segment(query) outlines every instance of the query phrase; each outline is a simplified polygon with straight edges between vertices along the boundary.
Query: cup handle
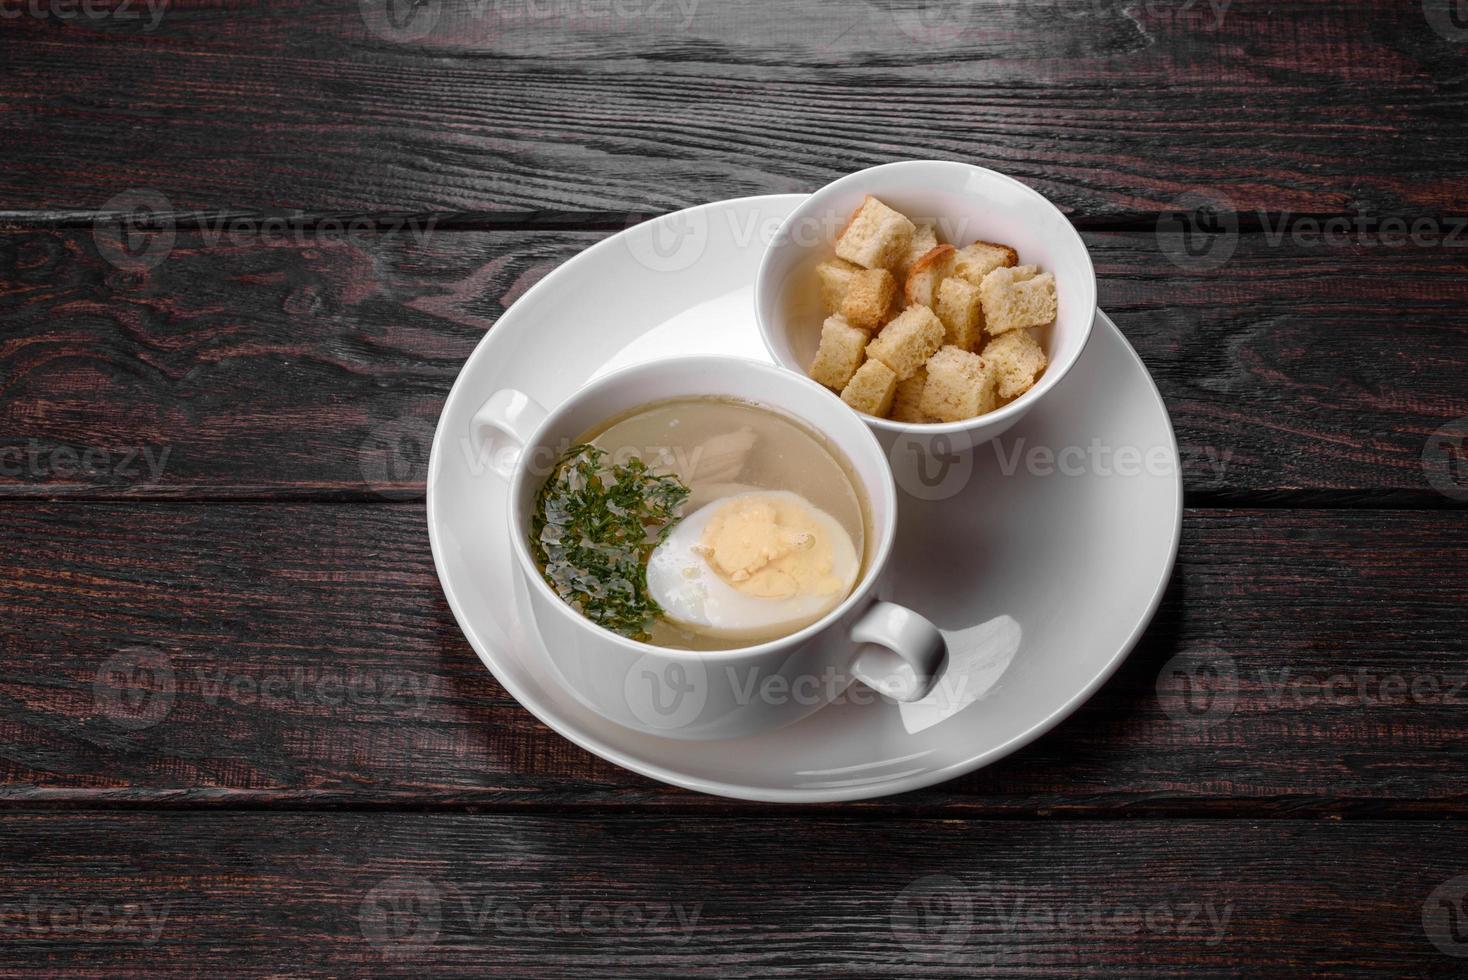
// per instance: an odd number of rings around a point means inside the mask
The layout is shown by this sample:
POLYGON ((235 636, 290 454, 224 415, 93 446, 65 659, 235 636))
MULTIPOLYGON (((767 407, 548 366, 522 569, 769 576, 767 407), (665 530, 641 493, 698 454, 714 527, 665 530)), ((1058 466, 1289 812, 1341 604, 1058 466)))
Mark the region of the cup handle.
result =
POLYGON ((946 641, 936 626, 923 616, 903 606, 888 602, 877 602, 850 631, 851 640, 860 647, 851 669, 856 678, 880 693, 900 702, 915 702, 926 696, 935 685, 948 657, 946 641))
POLYGON ((524 449, 537 429, 547 416, 546 410, 531 397, 515 389, 504 389, 492 395, 476 413, 471 423, 471 440, 477 459, 487 461, 490 469, 504 480, 510 479, 524 449))

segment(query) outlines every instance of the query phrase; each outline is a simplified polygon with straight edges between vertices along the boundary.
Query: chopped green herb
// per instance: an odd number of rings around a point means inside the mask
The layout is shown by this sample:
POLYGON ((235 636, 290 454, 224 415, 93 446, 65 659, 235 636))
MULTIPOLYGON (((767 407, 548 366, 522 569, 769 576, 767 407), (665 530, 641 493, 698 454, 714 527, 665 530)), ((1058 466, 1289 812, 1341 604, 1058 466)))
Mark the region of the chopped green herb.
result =
POLYGON ((597 624, 632 639, 647 641, 652 623, 662 610, 648 592, 645 567, 651 554, 679 519, 679 511, 691 492, 676 477, 653 474, 639 457, 623 465, 605 466, 605 452, 591 445, 576 445, 563 454, 538 496, 530 533, 532 552, 547 582, 567 604, 597 624))

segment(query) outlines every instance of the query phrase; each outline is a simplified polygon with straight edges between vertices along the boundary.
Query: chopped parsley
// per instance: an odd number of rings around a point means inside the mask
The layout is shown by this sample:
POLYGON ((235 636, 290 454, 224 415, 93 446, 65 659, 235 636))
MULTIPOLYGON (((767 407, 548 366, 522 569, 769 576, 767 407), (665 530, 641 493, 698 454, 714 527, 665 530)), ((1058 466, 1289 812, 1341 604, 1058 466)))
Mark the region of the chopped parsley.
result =
POLYGON ((538 495, 530 532, 532 551, 546 581, 566 603, 594 623, 634 640, 647 641, 653 621, 663 611, 647 591, 646 566, 650 555, 676 523, 690 490, 675 477, 653 474, 639 457, 621 465, 606 466, 604 451, 590 445, 576 445, 564 453, 538 495))

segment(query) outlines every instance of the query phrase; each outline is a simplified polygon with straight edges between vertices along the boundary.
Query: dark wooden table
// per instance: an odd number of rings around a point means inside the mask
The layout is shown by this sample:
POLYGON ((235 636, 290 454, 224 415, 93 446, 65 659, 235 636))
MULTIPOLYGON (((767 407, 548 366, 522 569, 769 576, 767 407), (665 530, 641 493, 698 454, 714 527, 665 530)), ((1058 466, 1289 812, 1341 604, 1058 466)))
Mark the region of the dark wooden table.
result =
POLYGON ((380 1, 11 0, 1 5, 0 197, 0 971, 114 975, 120 971, 713 976, 1064 974, 1463 975, 1468 969, 1468 532, 1468 205, 1468 9, 1434 0, 1046 0, 936 5, 891 0, 421 0, 384 12, 380 1), (645 217, 719 198, 810 189, 864 165, 917 156, 968 160, 1015 174, 1066 208, 1094 251, 1102 301, 1161 385, 1185 456, 1187 509, 1180 561, 1161 613, 1119 674, 1057 731, 1000 764, 934 789, 864 804, 795 808, 729 802, 661 786, 591 757, 535 722, 486 672, 454 625, 434 575, 424 527, 424 436, 473 346, 531 283, 588 245, 645 217), (1232 702, 1195 719, 1193 680, 1232 702))

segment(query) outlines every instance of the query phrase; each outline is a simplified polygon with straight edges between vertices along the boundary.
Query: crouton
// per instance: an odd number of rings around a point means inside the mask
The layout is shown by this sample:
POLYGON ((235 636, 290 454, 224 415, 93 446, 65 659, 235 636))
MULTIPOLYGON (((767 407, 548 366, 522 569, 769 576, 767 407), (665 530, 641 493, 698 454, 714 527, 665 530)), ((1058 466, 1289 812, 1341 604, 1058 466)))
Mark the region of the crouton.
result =
POLYGON ((888 207, 875 197, 868 195, 836 241, 836 254, 841 258, 867 268, 896 268, 905 258, 916 230, 914 224, 902 214, 888 207))
POLYGON ((823 306, 827 314, 839 313, 846 295, 855 279, 856 274, 862 271, 862 267, 838 258, 832 261, 824 262, 817 266, 816 271, 820 283, 823 306))
POLYGON ((1017 252, 1008 246, 982 241, 978 241, 960 250, 955 255, 954 274, 960 276, 976 286, 981 285, 985 277, 996 268, 1017 266, 1018 262, 1017 252))
POLYGON ((841 307, 841 314, 851 325, 863 330, 871 330, 881 326, 887 319, 897 291, 896 282, 891 273, 885 269, 862 270, 854 276, 841 307))
POLYGON ((931 308, 935 306, 940 282, 952 274, 953 262, 956 251, 951 245, 938 245, 913 264, 905 282, 904 293, 908 305, 919 305, 931 308))
POLYGON ((995 373, 979 355, 950 346, 942 348, 927 363, 927 377, 919 407, 924 414, 942 422, 954 422, 973 418, 993 410, 996 404, 995 373))
POLYGON ((984 360, 991 365, 996 375, 997 393, 1001 399, 1010 399, 1017 397, 1030 389, 1038 376, 1048 365, 1048 359, 1041 345, 1025 330, 1012 330, 991 341, 985 348, 982 355, 984 360))
POLYGON ((895 372, 899 380, 908 380, 943 344, 944 326, 931 309, 924 306, 913 306, 906 310, 885 327, 866 349, 867 356, 880 361, 895 372))
POLYGON ((916 373, 909 378, 897 384, 890 416, 892 420, 910 423, 926 423, 932 421, 920 409, 922 393, 927 381, 926 368, 919 368, 916 373))
POLYGON ((986 276, 980 290, 987 329, 992 337, 1016 329, 1045 325, 1055 320, 1057 313, 1057 299, 1054 278, 1050 273, 1041 274, 1035 265, 995 269, 986 276))
POLYGON ((955 346, 967 351, 974 351, 980 339, 984 326, 984 316, 978 287, 964 279, 956 276, 943 280, 940 286, 937 305, 935 311, 945 328, 945 345, 955 346))
POLYGON ((891 409, 897 383, 897 375, 880 361, 868 360, 854 375, 841 393, 841 399, 857 411, 877 417, 885 417, 891 409))
POLYGON ((847 385, 865 359, 864 350, 870 338, 866 332, 852 326, 840 316, 832 316, 826 320, 822 328, 821 340, 816 357, 809 372, 811 378, 833 390, 839 392, 847 385))
POLYGON ((930 251, 939 245, 935 226, 931 223, 918 223, 907 254, 896 271, 897 278, 904 283, 913 265, 930 251))

